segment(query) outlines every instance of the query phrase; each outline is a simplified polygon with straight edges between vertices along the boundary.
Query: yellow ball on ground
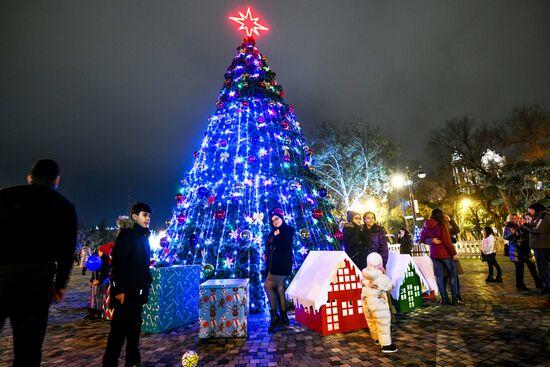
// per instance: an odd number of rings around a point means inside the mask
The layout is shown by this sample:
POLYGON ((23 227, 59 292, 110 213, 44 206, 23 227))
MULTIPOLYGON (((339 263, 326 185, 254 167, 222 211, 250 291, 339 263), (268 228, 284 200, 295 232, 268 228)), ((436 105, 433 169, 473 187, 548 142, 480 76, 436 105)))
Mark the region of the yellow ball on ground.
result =
POLYGON ((182 357, 182 366, 185 367, 196 367, 198 364, 199 356, 193 351, 187 351, 189 352, 184 353, 182 357))

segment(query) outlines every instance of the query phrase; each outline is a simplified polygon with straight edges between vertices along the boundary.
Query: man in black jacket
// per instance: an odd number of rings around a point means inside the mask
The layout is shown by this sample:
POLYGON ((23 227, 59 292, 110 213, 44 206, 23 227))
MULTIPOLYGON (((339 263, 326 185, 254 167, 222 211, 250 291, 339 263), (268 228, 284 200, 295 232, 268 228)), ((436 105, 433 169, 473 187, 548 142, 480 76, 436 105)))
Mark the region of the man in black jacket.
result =
POLYGON ((147 303, 150 285, 152 280, 149 268, 150 251, 149 242, 149 228, 151 208, 147 205, 139 202, 132 206, 130 215, 134 225, 130 228, 122 229, 117 238, 111 254, 112 259, 111 284, 111 305, 115 309, 111 323, 111 328, 103 361, 103 367, 118 366, 118 360, 126 338, 126 367, 139 366, 141 360, 139 348, 139 342, 142 320, 141 316, 143 304, 147 303))
POLYGON ((48 319, 48 311, 52 300, 59 301, 64 297, 66 284, 72 267, 76 243, 77 227, 77 219, 74 206, 63 196, 56 189, 60 182, 59 167, 55 161, 43 159, 36 162, 27 178, 28 185, 10 187, 0 190, 0 254, 0 330, 5 319, 9 317, 13 331, 14 355, 13 366, 35 367, 41 364, 41 351, 48 319))

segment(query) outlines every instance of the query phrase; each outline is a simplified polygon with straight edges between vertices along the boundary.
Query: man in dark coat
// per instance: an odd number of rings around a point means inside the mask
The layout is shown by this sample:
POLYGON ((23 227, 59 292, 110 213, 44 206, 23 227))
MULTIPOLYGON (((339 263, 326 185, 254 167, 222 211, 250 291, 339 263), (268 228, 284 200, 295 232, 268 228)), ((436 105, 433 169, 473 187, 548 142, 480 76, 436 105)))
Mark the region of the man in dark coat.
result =
MULTIPOLYGON (((534 203, 529 206, 528 211, 533 218, 531 222, 523 225, 523 228, 529 232, 529 244, 534 251, 538 270, 541 279, 544 284, 546 292, 550 295, 550 215, 543 204, 539 203, 534 203)), ((546 307, 550 307, 550 298, 546 303, 546 307)))
POLYGON ((132 206, 130 214, 133 223, 133 227, 122 229, 117 238, 111 254, 112 259, 111 284, 111 300, 114 311, 106 349, 103 359, 103 367, 118 366, 118 362, 123 345, 126 338, 126 367, 139 366, 141 361, 139 342, 142 320, 141 316, 143 304, 147 303, 152 277, 149 269, 150 257, 149 237, 150 233, 149 228, 151 208, 146 204, 138 202, 132 206))
POLYGON ((41 364, 41 351, 48 319, 48 311, 52 300, 59 301, 64 297, 66 284, 72 267, 77 235, 77 219, 74 206, 56 190, 60 182, 59 167, 55 161, 43 159, 36 162, 27 178, 28 185, 11 187, 0 190, 0 253, 0 329, 8 316, 13 330, 14 350, 13 366, 35 367, 41 364))

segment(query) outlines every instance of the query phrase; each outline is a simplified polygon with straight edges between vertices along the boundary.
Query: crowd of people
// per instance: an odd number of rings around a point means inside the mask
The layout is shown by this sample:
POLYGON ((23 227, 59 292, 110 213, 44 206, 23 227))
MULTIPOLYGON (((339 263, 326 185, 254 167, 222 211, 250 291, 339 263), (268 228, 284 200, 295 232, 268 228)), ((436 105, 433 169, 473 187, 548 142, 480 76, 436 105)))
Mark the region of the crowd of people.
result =
MULTIPOLYGON (((73 264, 77 233, 77 220, 74 206, 56 190, 60 181, 59 167, 54 160, 40 160, 34 164, 27 178, 28 184, 0 190, 0 222, 4 229, 3 244, 17 243, 29 250, 23 254, 12 246, 2 246, 5 251, 0 261, 0 328, 6 318, 10 318, 14 339, 14 366, 39 366, 41 361, 41 349, 46 330, 50 303, 63 299, 70 271, 73 264), (18 233, 27 233, 22 237, 13 237, 18 233), (31 225, 35 231, 24 230, 31 225)), ((101 266, 92 272, 91 287, 110 287, 111 301, 109 307, 115 310, 103 360, 103 367, 117 366, 123 345, 126 341, 126 366, 139 366, 141 359, 139 347, 142 307, 147 301, 152 280, 150 270, 149 224, 152 210, 147 204, 137 202, 132 207, 128 217, 119 221, 119 232, 115 242, 100 247, 96 253, 101 259, 101 266)), ((389 251, 386 231, 377 221, 375 213, 369 211, 362 214, 349 210, 343 229, 343 247, 347 254, 363 273, 362 292, 364 314, 368 321, 372 337, 385 353, 397 352, 397 347, 391 342, 390 323, 393 305, 389 291, 393 288, 391 280, 385 275, 389 251)), ((502 235, 508 242, 508 257, 515 267, 515 284, 518 291, 528 290, 524 280, 524 268, 528 268, 535 285, 550 295, 550 217, 542 203, 531 204, 526 214, 510 213, 502 235)), ((279 208, 271 212, 271 230, 266 238, 264 256, 266 272, 264 285, 270 308, 270 333, 280 326, 289 325, 285 295, 285 281, 292 271, 295 229, 285 222, 285 215, 279 208)), ((459 271, 461 267, 454 243, 460 230, 454 221, 440 209, 434 209, 422 229, 419 241, 428 245, 442 305, 461 305, 464 301, 460 293, 459 271), (450 284, 451 298, 447 293, 447 284, 450 284)), ((487 283, 503 283, 502 270, 497 261, 495 231, 488 225, 483 231, 481 257, 488 265, 487 283)), ((401 228, 397 237, 401 254, 411 254, 415 241, 406 228, 401 228)), ((86 265, 92 250, 86 245, 80 252, 82 275, 86 275, 86 265)))

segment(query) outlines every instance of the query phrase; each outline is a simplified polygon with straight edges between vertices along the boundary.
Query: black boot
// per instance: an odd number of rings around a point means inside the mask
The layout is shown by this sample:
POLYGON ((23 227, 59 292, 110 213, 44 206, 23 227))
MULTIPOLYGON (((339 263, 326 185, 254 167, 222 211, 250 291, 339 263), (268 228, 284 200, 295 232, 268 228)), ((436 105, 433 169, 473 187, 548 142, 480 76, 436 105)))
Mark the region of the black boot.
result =
POLYGON ((281 321, 283 325, 288 326, 289 326, 290 322, 287 313, 286 309, 285 311, 281 311, 281 321))
POLYGON ((270 324, 268 330, 270 332, 274 331, 275 329, 276 328, 281 325, 281 320, 276 310, 270 310, 270 315, 271 319, 270 320, 270 324))

